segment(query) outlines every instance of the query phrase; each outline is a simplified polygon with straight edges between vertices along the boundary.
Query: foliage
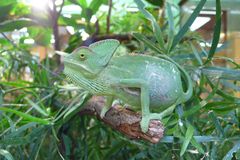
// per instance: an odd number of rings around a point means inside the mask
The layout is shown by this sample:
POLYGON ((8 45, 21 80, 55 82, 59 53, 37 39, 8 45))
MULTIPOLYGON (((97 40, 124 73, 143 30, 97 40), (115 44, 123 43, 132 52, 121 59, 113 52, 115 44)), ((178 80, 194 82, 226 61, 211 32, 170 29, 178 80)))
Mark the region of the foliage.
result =
MULTIPOLYGON (((195 33, 187 32, 189 28, 205 4, 206 0, 201 0, 192 15, 181 28, 178 21, 172 10, 179 7, 167 1, 161 1, 163 8, 158 7, 157 11, 164 9, 167 16, 157 19, 155 7, 148 4, 149 8, 145 8, 145 3, 139 0, 134 0, 140 12, 134 13, 126 12, 126 14, 115 14, 111 16, 111 25, 110 34, 128 33, 133 32, 134 37, 140 41, 129 40, 120 47, 124 50, 146 53, 170 60, 182 66, 191 74, 194 85, 194 94, 190 101, 177 107, 172 115, 163 119, 166 130, 165 135, 161 142, 155 145, 142 141, 129 140, 93 117, 87 116, 81 116, 77 114, 83 105, 90 97, 86 92, 67 83, 64 76, 58 73, 54 67, 55 59, 50 57, 40 62, 37 56, 31 54, 32 45, 24 43, 25 39, 33 38, 36 44, 51 47, 51 36, 56 29, 51 23, 55 20, 51 10, 47 10, 39 15, 34 14, 30 6, 16 0, 0 1, 0 68, 1 72, 0 91, 0 158, 10 159, 182 159, 238 159, 240 155, 239 147, 240 143, 239 115, 240 98, 233 96, 239 89, 240 65, 230 58, 213 56, 220 49, 216 47, 219 39, 221 16, 221 7, 220 0, 216 0, 216 23, 211 49, 199 47, 199 43, 205 41, 195 33), (215 66, 213 62, 216 58, 225 60, 232 68, 215 66), (16 39, 10 38, 6 33, 19 32, 27 28, 27 33, 16 39)), ((91 36, 88 40, 95 36, 106 36, 106 12, 101 11, 101 6, 107 5, 106 1, 67 0, 57 6, 61 12, 61 7, 73 4, 81 7, 82 11, 77 14, 72 14, 70 19, 59 12, 58 25, 65 26, 72 26, 75 33, 69 39, 65 51, 71 51, 84 42, 81 34, 83 30, 91 36), (98 22, 92 23, 91 19, 93 15, 97 15, 98 22), (85 17, 85 21, 80 20, 85 17)), ((113 5, 112 11, 116 10, 113 5)))

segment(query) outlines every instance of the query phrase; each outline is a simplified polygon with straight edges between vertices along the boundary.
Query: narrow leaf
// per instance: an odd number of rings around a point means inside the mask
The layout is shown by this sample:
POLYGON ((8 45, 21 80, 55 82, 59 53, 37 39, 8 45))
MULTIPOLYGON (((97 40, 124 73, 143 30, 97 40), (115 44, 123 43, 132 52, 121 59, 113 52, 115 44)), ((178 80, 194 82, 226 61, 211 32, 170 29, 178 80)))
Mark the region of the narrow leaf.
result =
POLYGON ((194 137, 192 137, 191 142, 191 143, 200 153, 204 154, 204 151, 200 143, 198 143, 194 137))
POLYGON ((94 15, 98 10, 99 8, 103 3, 103 0, 94 0, 90 3, 89 7, 89 9, 90 7, 93 12, 94 15))
POLYGON ((235 80, 240 81, 240 70, 234 69, 223 67, 203 67, 205 68, 201 68, 202 73, 207 76, 212 78, 231 80, 235 80))
POLYGON ((0 23, 0 32, 5 32, 14 31, 16 29, 20 29, 24 27, 28 27, 31 26, 36 25, 36 23, 30 19, 19 19, 15 20, 12 20, 6 21, 2 23, 0 23))
POLYGON ((35 103, 27 97, 23 98, 37 111, 43 115, 46 116, 48 116, 47 112, 43 110, 40 106, 35 103))
POLYGON ((9 134, 6 135, 6 137, 10 138, 17 137, 22 134, 27 130, 30 128, 32 128, 36 126, 36 123, 35 122, 32 122, 28 123, 18 128, 14 131, 9 134))
POLYGON ((233 152, 234 153, 240 150, 240 141, 238 141, 230 151, 224 156, 223 160, 232 160, 233 156, 233 152))
POLYGON ((221 30, 221 21, 222 23, 221 16, 221 2, 220 0, 216 0, 216 15, 215 19, 216 19, 214 30, 213 40, 212 43, 208 56, 207 61, 206 60, 205 64, 209 63, 212 59, 212 58, 214 55, 219 41, 221 30))
POLYGON ((190 125, 189 125, 186 132, 184 141, 182 146, 181 149, 180 155, 182 156, 185 152, 189 144, 189 143, 191 140, 193 136, 194 132, 194 128, 190 125))
POLYGON ((199 64, 199 65, 203 65, 202 59, 201 58, 197 50, 193 44, 191 42, 190 44, 192 49, 195 57, 199 64))
POLYGON ((63 117, 63 120, 66 122, 68 120, 74 115, 79 112, 79 111, 82 107, 85 102, 91 97, 89 93, 88 95, 88 91, 87 94, 85 91, 80 98, 81 98, 78 103, 71 107, 68 111, 63 117))
POLYGON ((163 37, 162 32, 158 24, 152 14, 149 13, 145 8, 145 6, 143 2, 141 1, 143 0, 134 0, 134 1, 137 5, 139 10, 143 13, 148 20, 151 21, 152 26, 153 30, 154 35, 155 33, 155 38, 156 38, 162 50, 165 50, 163 37))
POLYGON ((0 149, 0 155, 4 156, 7 160, 14 160, 13 156, 6 150, 2 149, 0 149))
MULTIPOLYGON (((195 140, 199 143, 205 143, 210 142, 221 141, 222 139, 218 137, 208 136, 193 136, 195 140)), ((178 140, 180 141, 176 141, 174 138, 176 137, 172 136, 164 136, 160 141, 160 142, 165 143, 182 143, 182 141, 178 140)))
POLYGON ((209 114, 209 116, 212 120, 218 132, 220 133, 223 138, 224 134, 224 131, 219 121, 213 111, 210 111, 209 114))
POLYGON ((137 33, 133 33, 133 36, 140 41, 144 42, 144 44, 154 51, 158 52, 156 53, 160 53, 164 54, 164 51, 159 48, 151 41, 147 39, 144 35, 137 33))
POLYGON ((173 49, 182 39, 188 30, 190 26, 191 26, 196 18, 199 14, 203 7, 206 2, 206 0, 201 0, 197 6, 194 10, 194 11, 189 18, 182 28, 180 30, 176 36, 175 37, 173 41, 173 44, 171 49, 173 49))
POLYGON ((172 45, 174 37, 174 19, 171 6, 168 2, 166 7, 167 11, 167 14, 169 27, 168 40, 168 48, 167 46, 168 52, 170 52, 172 45))
POLYGON ((47 125, 51 123, 51 122, 45 119, 38 118, 22 112, 8 108, 2 107, 0 107, 0 111, 3 111, 13 113, 23 118, 32 122, 36 122, 38 123, 47 125))

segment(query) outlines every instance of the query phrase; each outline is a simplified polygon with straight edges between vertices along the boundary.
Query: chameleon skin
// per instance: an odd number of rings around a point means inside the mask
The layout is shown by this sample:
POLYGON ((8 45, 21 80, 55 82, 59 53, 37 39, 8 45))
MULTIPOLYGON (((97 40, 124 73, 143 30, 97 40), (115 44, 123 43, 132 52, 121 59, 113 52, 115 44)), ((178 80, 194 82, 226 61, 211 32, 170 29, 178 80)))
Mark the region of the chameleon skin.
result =
POLYGON ((182 86, 181 73, 178 66, 170 61, 155 57, 143 55, 128 55, 116 57, 111 57, 120 43, 115 40, 104 40, 89 46, 89 48, 85 47, 80 47, 71 54, 64 56, 64 73, 74 84, 87 90, 92 94, 105 96, 107 97, 107 101, 101 113, 102 118, 110 108, 114 99, 120 99, 124 102, 130 105, 135 109, 138 109, 142 111, 142 119, 140 123, 143 132, 147 132, 150 119, 157 119, 161 120, 165 113, 151 113, 150 110, 157 107, 161 111, 186 101, 192 96, 192 87, 189 76, 185 75, 188 82, 188 89, 185 93, 182 86))

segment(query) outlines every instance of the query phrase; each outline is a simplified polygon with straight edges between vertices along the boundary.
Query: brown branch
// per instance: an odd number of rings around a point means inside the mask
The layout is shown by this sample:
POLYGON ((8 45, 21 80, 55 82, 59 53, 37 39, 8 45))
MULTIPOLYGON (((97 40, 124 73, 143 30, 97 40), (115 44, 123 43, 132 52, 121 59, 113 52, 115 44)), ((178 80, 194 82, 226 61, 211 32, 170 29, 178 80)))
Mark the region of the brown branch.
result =
MULTIPOLYGON (((49 15, 51 19, 53 34, 55 43, 54 41, 54 50, 61 50, 60 42, 59 31, 58 19, 61 13, 62 9, 64 5, 64 0, 63 1, 61 5, 60 4, 60 9, 58 13, 57 8, 57 7, 55 3, 56 0, 51 0, 53 6, 52 10, 49 6, 49 15)), ((62 71, 63 65, 61 62, 60 56, 56 54, 55 54, 53 58, 53 60, 57 63, 55 64, 59 64, 59 67, 56 68, 54 72, 55 72, 57 76, 59 73, 60 72, 62 71)))
POLYGON ((79 113, 81 115, 93 115, 97 116, 98 119, 102 121, 107 125, 111 126, 114 129, 122 133, 128 137, 132 139, 141 139, 149 141, 152 143, 158 143, 159 141, 163 136, 164 128, 161 122, 157 120, 151 120, 150 122, 149 129, 147 133, 142 132, 140 127, 141 115, 128 109, 125 109, 119 105, 115 105, 108 111, 103 119, 100 116, 101 109, 103 108, 105 102, 103 97, 100 97, 94 96, 84 107, 79 113))
POLYGON ((65 1, 66 0, 63 0, 61 5, 60 6, 60 10, 58 12, 58 17, 59 17, 62 11, 65 1))
POLYGON ((111 35, 93 35, 81 43, 81 46, 88 46, 93 43, 101 40, 110 39, 116 39, 120 41, 120 42, 125 41, 129 41, 135 38, 130 34, 113 34, 111 35))
POLYGON ((97 19, 95 23, 95 32, 91 35, 93 36, 97 36, 100 32, 99 20, 97 19))
POLYGON ((55 0, 52 0, 53 9, 51 10, 52 9, 48 9, 50 10, 50 14, 52 22, 52 26, 55 43, 54 44, 54 49, 56 50, 60 50, 60 44, 59 35, 58 24, 57 20, 58 22, 58 13, 56 9, 56 7, 55 0))
POLYGON ((189 1, 187 0, 182 0, 177 4, 181 7, 187 2, 189 1))
MULTIPOLYGON (((121 42, 126 41, 137 40, 130 34, 119 34, 103 35, 97 35, 95 34, 91 36, 81 43, 80 46, 88 46, 93 43, 101 40, 110 39, 116 39, 120 41, 121 42)), ((187 37, 187 36, 183 38, 179 43, 182 43, 186 41, 192 41, 195 39, 191 37, 187 37)), ((147 36, 148 40, 149 39, 153 38, 151 36, 147 36)), ((164 39, 165 42, 167 42, 167 39, 164 39)))

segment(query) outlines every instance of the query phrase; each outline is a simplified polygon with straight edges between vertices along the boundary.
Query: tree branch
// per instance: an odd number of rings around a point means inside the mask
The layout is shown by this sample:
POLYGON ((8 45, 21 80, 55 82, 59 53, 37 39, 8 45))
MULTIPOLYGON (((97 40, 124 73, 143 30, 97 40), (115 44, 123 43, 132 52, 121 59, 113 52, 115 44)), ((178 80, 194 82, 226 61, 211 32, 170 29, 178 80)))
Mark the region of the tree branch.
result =
POLYGON ((113 34, 111 35, 93 35, 81 43, 81 46, 88 46, 93 43, 101 40, 110 39, 116 39, 120 41, 120 42, 125 41, 129 41, 135 38, 130 34, 113 34))
POLYGON ((59 37, 58 22, 57 23, 58 19, 58 13, 56 7, 57 7, 55 3, 55 0, 52 0, 53 9, 51 10, 50 8, 50 13, 52 21, 52 26, 55 43, 54 44, 54 49, 56 50, 60 50, 60 44, 59 37))
POLYGON ((107 125, 111 126, 114 129, 122 133, 128 137, 132 139, 141 139, 149 141, 152 143, 158 143, 159 141, 163 136, 164 128, 161 122, 157 120, 151 120, 150 122, 149 129, 147 133, 142 132, 140 127, 141 115, 128 109, 124 109, 122 106, 118 105, 114 105, 106 114, 104 118, 100 118, 101 109, 103 108, 105 101, 103 97, 101 97, 93 96, 89 101, 83 108, 79 113, 79 115, 95 115, 98 119, 102 121, 107 125))

